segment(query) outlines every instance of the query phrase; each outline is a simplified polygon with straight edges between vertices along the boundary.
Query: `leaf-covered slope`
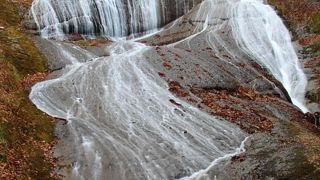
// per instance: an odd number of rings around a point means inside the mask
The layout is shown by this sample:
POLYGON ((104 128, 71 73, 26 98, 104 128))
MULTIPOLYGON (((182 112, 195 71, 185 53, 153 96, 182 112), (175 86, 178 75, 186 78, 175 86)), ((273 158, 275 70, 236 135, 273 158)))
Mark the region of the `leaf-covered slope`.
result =
POLYGON ((24 78, 29 74, 42 75, 36 72, 42 72, 46 71, 45 62, 42 56, 29 38, 23 31, 20 25, 24 13, 28 6, 29 2, 16 2, 9 0, 0 0, 0 94, 0 179, 17 179, 36 179, 40 177, 43 179, 48 179, 52 178, 53 166, 53 159, 50 150, 52 146, 53 138, 53 120, 36 109, 28 99, 28 93, 25 84, 30 84, 33 80, 38 78, 24 78))

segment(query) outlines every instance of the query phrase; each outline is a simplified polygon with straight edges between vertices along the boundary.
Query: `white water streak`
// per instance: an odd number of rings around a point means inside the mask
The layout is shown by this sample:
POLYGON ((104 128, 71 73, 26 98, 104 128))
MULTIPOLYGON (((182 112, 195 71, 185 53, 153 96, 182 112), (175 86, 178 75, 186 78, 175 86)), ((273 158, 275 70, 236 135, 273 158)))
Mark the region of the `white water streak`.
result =
POLYGON ((53 38, 61 40, 66 39, 65 33, 77 33, 93 37, 96 35, 116 37, 122 37, 131 34, 143 32, 155 29, 161 25, 177 18, 185 13, 196 3, 195 0, 180 0, 176 2, 170 2, 170 7, 167 0, 85 0, 35 0, 32 5, 30 13, 38 27, 43 37, 49 38, 53 38), (175 12, 167 12, 175 8, 175 12))
POLYGON ((130 177, 134 179, 146 178, 153 179, 171 178, 181 173, 186 175, 208 165, 213 160, 231 152, 239 146, 245 135, 242 131, 230 123, 219 120, 176 98, 168 90, 167 84, 151 68, 148 63, 146 54, 150 53, 154 56, 152 49, 142 44, 131 42, 118 42, 109 48, 110 57, 96 59, 92 62, 74 64, 68 72, 58 79, 42 82, 34 86, 30 95, 31 100, 36 104, 38 108, 52 116, 69 120, 70 128, 76 137, 83 137, 75 140, 74 146, 81 144, 83 148, 77 148, 77 163, 73 172, 74 178, 81 177, 87 178, 92 177, 99 179, 106 176, 110 179, 126 179, 130 177), (181 105, 181 107, 175 105, 169 100, 173 100, 181 105), (104 171, 98 171, 102 165, 104 171), (111 163, 113 168, 107 169, 111 163))
POLYGON ((211 48, 215 50, 216 54, 222 61, 226 59, 219 55, 220 50, 216 46, 222 47, 224 51, 227 51, 229 55, 236 59, 235 52, 239 50, 250 56, 253 60, 258 62, 262 67, 266 67, 270 72, 284 87, 288 93, 294 105, 298 106, 304 112, 308 112, 305 102, 305 94, 307 83, 307 79, 302 69, 292 43, 290 34, 281 19, 269 5, 264 4, 262 0, 206 0, 201 5, 194 19, 205 22, 196 26, 194 34, 178 42, 172 43, 169 47, 173 47, 184 42, 188 48, 193 49, 190 45, 190 41, 201 34, 206 34, 208 43, 211 48), (239 49, 230 49, 235 47, 229 47, 218 32, 218 30, 231 28, 234 40, 239 49))
POLYGON ((216 159, 210 164, 210 166, 205 169, 199 171, 192 174, 191 176, 187 177, 181 178, 181 180, 200 180, 200 179, 204 180, 204 178, 208 179, 210 180, 211 178, 212 177, 208 177, 208 172, 214 168, 217 165, 221 162, 224 161, 228 160, 233 157, 240 154, 244 153, 246 151, 245 147, 245 143, 248 141, 249 137, 246 137, 245 140, 242 141, 240 147, 235 150, 235 152, 230 153, 216 159))
POLYGON ((291 97, 293 103, 300 108, 303 112, 307 112, 308 110, 305 104, 305 92, 307 84, 307 79, 300 66, 300 63, 292 44, 290 34, 280 18, 270 6, 263 4, 263 0, 242 0, 232 6, 232 17, 231 22, 234 36, 237 41, 240 48, 242 49, 255 60, 259 62, 263 66, 267 67, 274 77, 281 82, 291 97))

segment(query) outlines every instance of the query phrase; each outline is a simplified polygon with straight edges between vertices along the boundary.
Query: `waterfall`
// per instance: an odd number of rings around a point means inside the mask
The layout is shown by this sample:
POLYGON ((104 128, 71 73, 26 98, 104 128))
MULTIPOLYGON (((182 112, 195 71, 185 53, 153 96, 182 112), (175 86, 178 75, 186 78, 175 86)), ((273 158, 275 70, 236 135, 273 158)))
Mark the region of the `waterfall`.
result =
POLYGON ((206 33, 208 45, 212 48, 216 50, 218 55, 221 60, 226 60, 223 56, 219 56, 219 50, 218 46, 223 49, 227 50, 229 55, 234 58, 242 56, 237 51, 241 51, 250 56, 252 60, 258 62, 262 67, 266 67, 269 71, 284 87, 288 93, 291 99, 293 104, 300 108, 304 112, 308 112, 305 102, 305 94, 307 83, 307 79, 301 67, 292 43, 290 34, 281 19, 269 5, 264 4, 262 0, 207 0, 202 3, 198 12, 194 19, 201 20, 204 24, 197 25, 195 29, 197 33, 175 44, 178 44, 184 41, 188 42, 199 34, 206 33), (228 45, 228 40, 223 40, 216 30, 222 27, 232 31, 233 39, 239 50, 235 47, 228 45), (208 26, 208 24, 219 24, 224 20, 226 21, 217 28, 208 26))
POLYGON ((65 34, 72 33, 77 33, 92 36, 98 35, 116 37, 128 36, 129 34, 142 32, 155 29, 173 20, 187 12, 192 7, 202 0, 177 0, 173 2, 170 0, 34 0, 30 13, 43 37, 65 39, 65 34))
MULTIPOLYGON (((68 145, 74 148, 74 161, 70 175, 70 179, 176 179, 180 178, 191 179, 207 178, 210 170, 214 169, 219 163, 245 151, 245 143, 249 136, 235 125, 221 118, 212 116, 195 106, 173 95, 169 90, 168 83, 157 74, 162 70, 163 55, 158 54, 157 48, 132 40, 117 40, 101 48, 107 56, 99 56, 71 43, 51 40, 56 51, 60 52, 59 58, 68 62, 58 78, 38 83, 31 89, 30 98, 39 109, 54 117, 66 119, 68 128, 73 139, 68 145), (160 61, 161 67, 156 66, 160 61)), ((256 82, 265 88, 269 84, 273 89, 272 82, 260 80, 261 74, 252 68, 245 72, 238 65, 243 62, 254 61, 265 67, 285 86, 295 105, 306 111, 303 98, 306 81, 291 43, 289 33, 273 9, 258 0, 89 0, 34 0, 30 13, 44 38, 65 39, 68 33, 76 33, 91 36, 121 37, 158 28, 185 14, 186 19, 180 18, 157 34, 169 32, 179 37, 179 28, 187 29, 189 34, 173 42, 174 36, 161 36, 169 39, 169 43, 162 46, 167 52, 181 59, 173 60, 181 63, 180 69, 193 70, 189 65, 199 69, 200 65, 208 67, 219 67, 206 74, 215 74, 206 83, 213 86, 217 84, 248 84, 253 86, 256 82), (248 82, 253 75, 257 76, 248 82)), ((183 73, 193 76, 195 72, 187 73, 183 73)), ((188 79, 187 75, 181 79, 188 79)))
MULTIPOLYGON (((118 42, 109 47, 110 57, 93 58, 93 61, 84 63, 76 62, 67 68, 65 73, 59 78, 39 83, 34 86, 30 95, 31 100, 38 108, 52 116, 68 120, 69 128, 75 138, 73 146, 77 147, 76 157, 77 161, 71 175, 73 179, 103 179, 157 179, 182 177, 207 166, 213 160, 237 150, 247 135, 234 125, 225 121, 220 120, 177 98, 168 90, 167 83, 153 70, 148 61, 149 54, 155 56, 154 52, 150 47, 134 42, 118 42), (180 106, 174 105, 171 101, 177 102, 180 106)), ((73 54, 63 55, 68 58, 73 54)), ((68 49, 63 46, 57 46, 63 49, 68 49)))
POLYGON ((309 111, 305 104, 305 92, 307 84, 307 79, 300 66, 300 63, 292 44, 290 34, 280 18, 271 7, 262 3, 262 0, 241 0, 240 2, 234 5, 232 13, 232 22, 231 20, 234 35, 241 49, 243 50, 261 65, 267 68, 276 79, 281 82, 291 98, 292 102, 304 112, 309 111))

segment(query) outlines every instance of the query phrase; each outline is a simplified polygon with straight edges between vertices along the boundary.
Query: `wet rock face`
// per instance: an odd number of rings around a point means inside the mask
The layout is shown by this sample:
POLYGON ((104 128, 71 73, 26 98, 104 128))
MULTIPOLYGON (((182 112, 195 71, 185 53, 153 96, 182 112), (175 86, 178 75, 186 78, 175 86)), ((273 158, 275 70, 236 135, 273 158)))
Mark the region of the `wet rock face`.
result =
POLYGON ((160 13, 161 21, 161 25, 164 25, 172 21, 185 14, 193 7, 202 2, 202 0, 185 0, 181 1, 165 0, 161 0, 160 5, 160 9, 161 9, 160 13))
POLYGON ((126 1, 123 0, 119 1, 112 0, 104 1, 91 1, 87 0, 83 1, 72 1, 50 0, 35 0, 30 12, 30 17, 34 18, 34 23, 27 21, 24 26, 29 29, 35 29, 35 24, 41 31, 43 35, 51 37, 61 36, 65 33, 77 33, 85 35, 92 35, 115 36, 115 37, 126 36, 133 33, 138 33, 154 29, 164 25, 188 12, 191 8, 200 3, 203 0, 188 0, 178 1, 164 0, 150 1, 146 0, 142 1, 136 1, 132 0, 126 1))

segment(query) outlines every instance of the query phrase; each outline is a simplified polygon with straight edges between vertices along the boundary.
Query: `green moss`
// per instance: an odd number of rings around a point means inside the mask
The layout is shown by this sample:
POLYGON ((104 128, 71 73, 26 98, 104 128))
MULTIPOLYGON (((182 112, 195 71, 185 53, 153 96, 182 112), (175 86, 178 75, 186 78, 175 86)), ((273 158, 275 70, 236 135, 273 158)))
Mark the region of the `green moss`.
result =
POLYGON ((309 26, 310 30, 314 33, 320 34, 320 12, 318 12, 318 13, 314 15, 311 19, 310 25, 309 26))
POLYGON ((30 155, 28 159, 28 164, 32 167, 38 167, 35 169, 30 169, 25 172, 27 177, 28 177, 31 179, 39 179, 39 177, 41 177, 40 179, 44 180, 48 179, 52 179, 53 178, 49 176, 52 171, 51 167, 45 162, 44 152, 41 150, 30 151, 30 155))
POLYGON ((89 41, 82 39, 80 40, 74 42, 74 43, 81 46, 88 46, 89 45, 89 41))
POLYGON ((288 135, 292 137, 294 141, 301 144, 302 145, 294 149, 295 157, 293 161, 290 163, 294 163, 295 171, 290 173, 286 178, 289 179, 300 177, 303 177, 307 179, 317 179, 317 176, 318 178, 320 174, 319 167, 319 158, 318 154, 320 153, 320 144, 319 137, 311 132, 310 132, 297 123, 293 122, 291 123, 286 125, 288 131, 288 135))
POLYGON ((41 71, 45 71, 45 62, 43 57, 35 46, 33 42, 24 34, 16 30, 15 27, 7 27, 4 31, 0 32, 0 48, 7 60, 11 62, 18 70, 22 75, 31 74, 41 71))
POLYGON ((304 48, 303 51, 304 54, 308 54, 312 56, 312 57, 319 56, 320 56, 320 42, 315 42, 315 43, 311 45, 304 48))
POLYGON ((23 14, 26 14, 27 4, 25 1, 21 2, 20 1, 4 0, 0 0, 0 25, 4 26, 4 30, 0 30, 0 60, 5 58, 5 60, 9 61, 19 72, 22 76, 28 74, 32 74, 36 72, 43 71, 45 70, 45 62, 43 57, 28 36, 21 31, 20 23, 23 18, 23 14))
POLYGON ((3 145, 7 143, 7 134, 4 128, 1 126, 0 129, 0 144, 3 145))
POLYGON ((18 72, 16 68, 5 60, 0 58, 0 62, 3 66, 2 65, 3 70, 6 70, 6 73, 8 77, 5 77, 9 80, 5 82, 7 83, 0 83, 0 89, 3 89, 7 91, 13 91, 17 89, 19 85, 19 83, 21 79, 21 77, 18 72))
POLYGON ((318 173, 314 165, 309 162, 308 163, 308 158, 307 156, 304 148, 298 148, 294 150, 295 156, 295 157, 292 163, 295 164, 295 169, 283 178, 284 179, 297 179, 297 178, 314 180, 318 179, 319 175, 319 171, 318 173))
POLYGON ((317 42, 313 44, 314 45, 309 46, 310 50, 311 53, 316 56, 320 55, 320 42, 317 42))
POLYGON ((15 6, 12 2, 8 2, 8 0, 0 0, 0 9, 1 9, 0 13, 0 17, 10 25, 18 25, 21 21, 22 20, 20 15, 19 13, 18 6, 15 6))
POLYGON ((315 103, 318 102, 318 98, 317 93, 310 91, 309 90, 306 94, 306 98, 310 100, 311 103, 315 103))
POLYGON ((0 154, 0 162, 6 162, 7 158, 5 154, 0 154))
POLYGON ((33 137, 35 140, 48 142, 52 141, 54 136, 53 131, 52 121, 51 123, 49 116, 45 115, 45 114, 34 107, 29 100, 23 100, 20 107, 24 111, 20 111, 18 115, 26 117, 28 119, 32 119, 34 125, 33 127, 35 131, 34 132, 33 137))

